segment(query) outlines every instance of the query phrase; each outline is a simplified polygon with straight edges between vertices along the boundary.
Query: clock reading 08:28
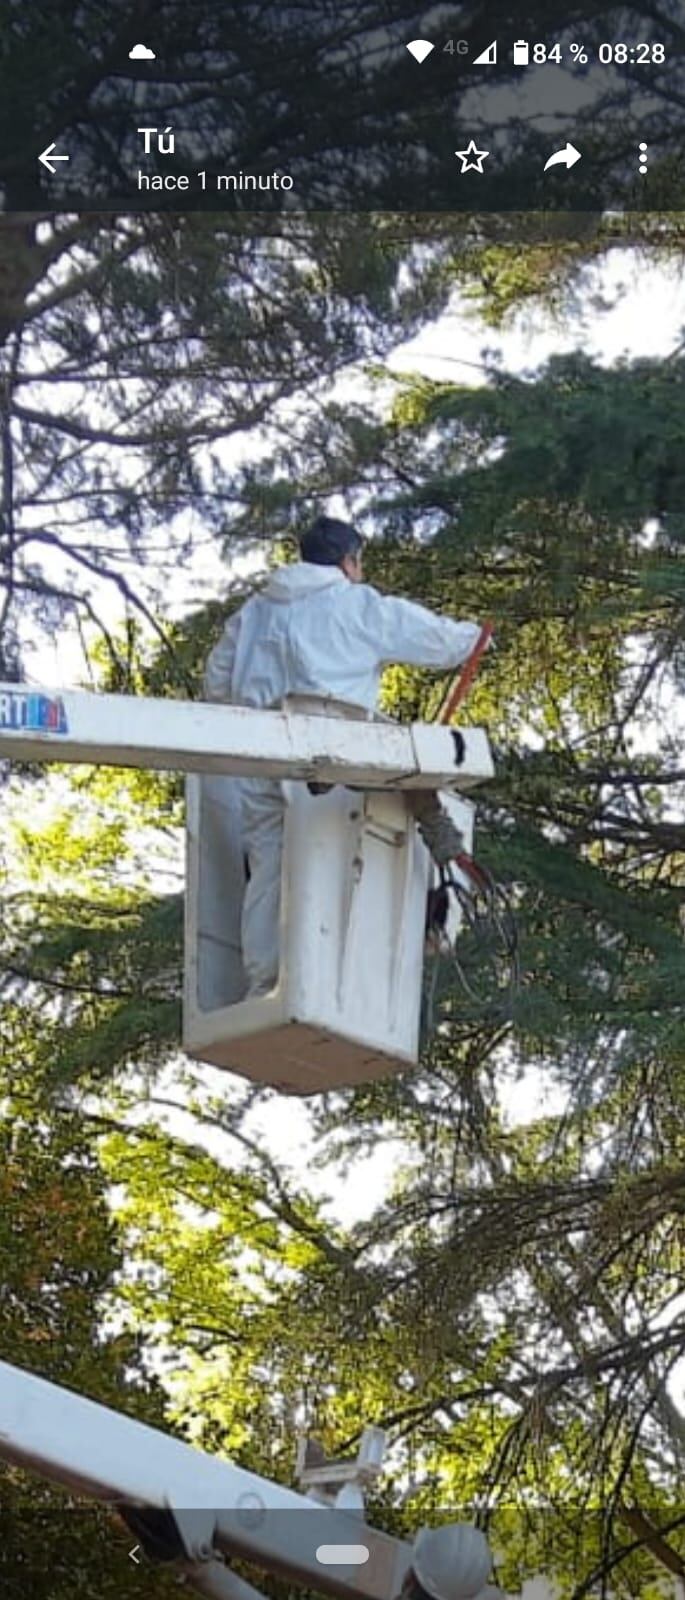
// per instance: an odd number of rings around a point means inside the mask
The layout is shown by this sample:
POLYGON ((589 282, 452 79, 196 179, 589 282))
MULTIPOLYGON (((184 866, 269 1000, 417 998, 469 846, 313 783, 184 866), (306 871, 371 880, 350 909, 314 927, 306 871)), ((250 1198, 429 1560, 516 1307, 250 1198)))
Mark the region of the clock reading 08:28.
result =
POLYGON ((629 64, 645 65, 651 63, 665 63, 665 47, 662 43, 654 42, 649 43, 644 42, 633 45, 617 42, 616 44, 604 43, 599 46, 598 55, 600 62, 605 65, 611 64, 622 65, 629 64))

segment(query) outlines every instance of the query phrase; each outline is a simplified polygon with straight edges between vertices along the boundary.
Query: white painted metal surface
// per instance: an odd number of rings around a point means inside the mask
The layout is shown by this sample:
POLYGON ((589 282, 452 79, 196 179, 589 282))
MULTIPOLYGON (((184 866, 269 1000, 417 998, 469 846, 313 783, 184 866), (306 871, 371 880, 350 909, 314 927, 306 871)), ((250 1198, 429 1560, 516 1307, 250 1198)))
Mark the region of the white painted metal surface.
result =
POLYGON ((161 1509, 170 1508, 220 1551, 244 1556, 273 1571, 339 1595, 384 1600, 397 1594, 410 1561, 410 1546, 363 1525, 357 1517, 318 1505, 314 1500, 191 1447, 159 1431, 5 1363, 0 1363, 0 1457, 32 1470, 92 1499, 161 1509), (328 1569, 322 1582, 323 1569, 316 1559, 316 1547, 321 1544, 358 1544, 362 1531, 371 1555, 363 1570, 328 1569))
MULTIPOLYGON (((305 785, 287 784, 280 936, 281 963, 277 988, 265 998, 247 998, 240 951, 240 919, 245 880, 239 809, 231 779, 191 777, 187 786, 187 855, 184 1047, 189 1055, 290 1093, 304 1095, 366 1082, 416 1063, 418 1053, 426 897, 431 865, 402 793, 354 793, 339 786, 324 796, 311 797, 305 785)), ((450 810, 470 849, 473 830, 473 805, 459 796, 449 796, 450 810)))
MULTIPOLYGON (((257 1600, 258 1592, 222 1567, 215 1558, 221 1555, 246 1558, 267 1571, 345 1600, 399 1600, 402 1584, 413 1563, 412 1546, 369 1526, 360 1516, 324 1505, 225 1461, 211 1457, 159 1431, 9 1365, 0 1362, 0 1459, 28 1468, 80 1495, 119 1505, 171 1513, 186 1552, 180 1567, 199 1591, 220 1600, 257 1600), (316 1552, 323 1546, 341 1546, 341 1562, 322 1561, 316 1552), (368 1559, 345 1559, 344 1549, 364 1545, 368 1559)), ((469 1600, 473 1595, 474 1551, 487 1577, 490 1560, 482 1534, 454 1530, 455 1552, 466 1551, 461 1578, 458 1558, 452 1565, 448 1592, 436 1600, 469 1600)), ((430 1564, 430 1533, 420 1543, 422 1565, 430 1564)))
POLYGON ((19 761, 65 761, 184 771, 314 780, 324 783, 348 783, 370 788, 467 788, 493 776, 493 765, 484 731, 466 728, 456 741, 454 731, 443 727, 368 721, 341 721, 336 717, 140 697, 42 689, 0 683, 0 756, 19 761))

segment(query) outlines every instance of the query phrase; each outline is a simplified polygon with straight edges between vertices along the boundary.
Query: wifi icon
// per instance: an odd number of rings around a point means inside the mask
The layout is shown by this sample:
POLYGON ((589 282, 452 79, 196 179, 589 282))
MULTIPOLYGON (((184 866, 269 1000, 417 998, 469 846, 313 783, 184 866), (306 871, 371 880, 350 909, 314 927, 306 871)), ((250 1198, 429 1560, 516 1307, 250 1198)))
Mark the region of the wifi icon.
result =
POLYGON ((430 41, 423 39, 415 39, 407 44, 406 48, 419 63, 423 62, 435 47, 430 41))

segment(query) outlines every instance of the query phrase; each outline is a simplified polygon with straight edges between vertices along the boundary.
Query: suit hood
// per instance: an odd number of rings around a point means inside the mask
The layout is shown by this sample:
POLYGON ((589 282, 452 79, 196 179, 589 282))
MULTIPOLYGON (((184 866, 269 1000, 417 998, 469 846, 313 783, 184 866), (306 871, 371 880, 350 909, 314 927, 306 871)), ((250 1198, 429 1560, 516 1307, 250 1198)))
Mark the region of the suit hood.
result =
POLYGON ((278 568, 270 577, 262 592, 263 597, 276 602, 286 603, 298 600, 314 593, 348 581, 341 569, 336 566, 325 566, 312 563, 299 562, 278 568))

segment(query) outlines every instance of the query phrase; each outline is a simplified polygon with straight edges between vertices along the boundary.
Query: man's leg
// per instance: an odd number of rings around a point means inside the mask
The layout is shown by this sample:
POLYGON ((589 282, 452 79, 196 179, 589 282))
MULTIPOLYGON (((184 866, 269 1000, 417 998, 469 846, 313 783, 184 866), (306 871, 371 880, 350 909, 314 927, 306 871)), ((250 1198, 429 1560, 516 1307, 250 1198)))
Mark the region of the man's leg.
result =
POLYGON ((250 874, 244 898, 242 920, 242 956, 251 995, 266 993, 275 986, 278 977, 282 847, 284 816, 284 799, 280 783, 251 779, 241 783, 242 799, 243 833, 250 874))

